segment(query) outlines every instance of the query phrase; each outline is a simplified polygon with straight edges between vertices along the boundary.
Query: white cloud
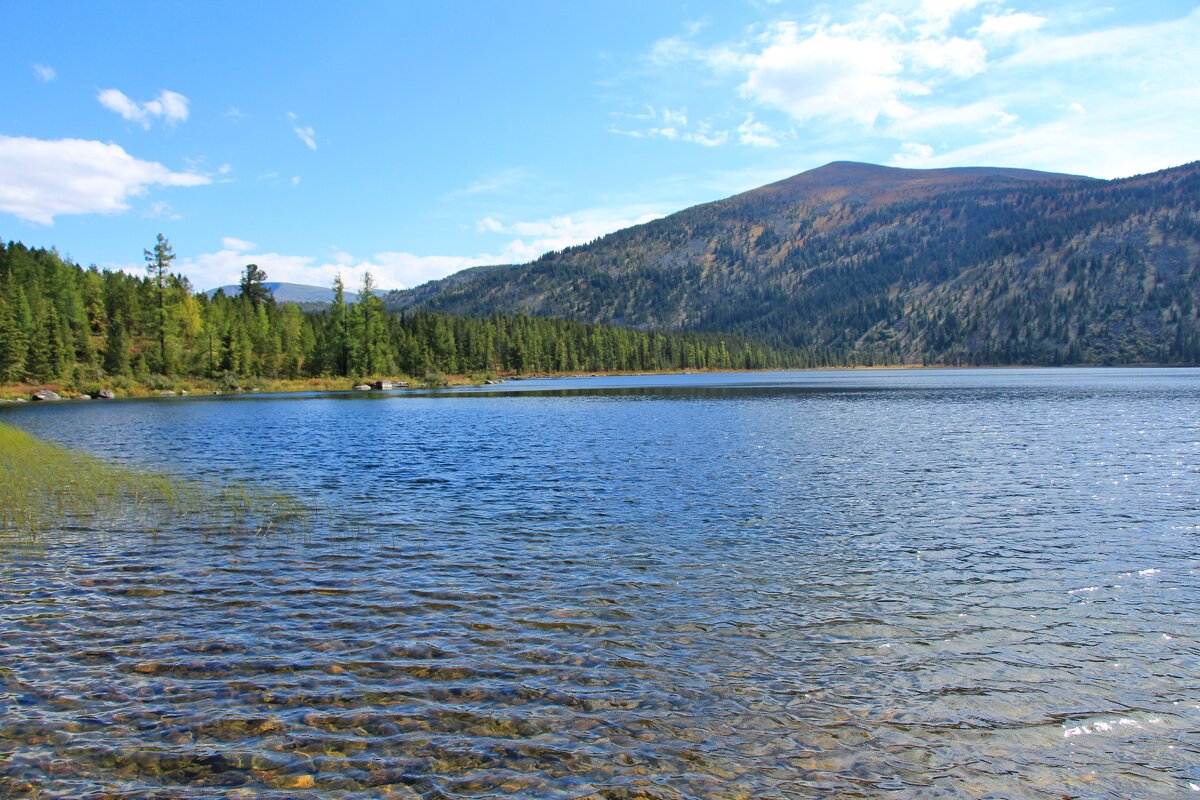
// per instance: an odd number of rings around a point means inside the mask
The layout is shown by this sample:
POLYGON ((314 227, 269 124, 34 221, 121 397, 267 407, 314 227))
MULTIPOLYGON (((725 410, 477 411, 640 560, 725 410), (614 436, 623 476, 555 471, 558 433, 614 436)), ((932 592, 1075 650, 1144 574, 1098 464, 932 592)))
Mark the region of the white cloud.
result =
POLYGON ((1047 21, 1045 17, 1024 12, 1011 12, 999 15, 986 15, 976 31, 980 37, 987 39, 1006 39, 1023 34, 1035 31, 1044 25, 1047 21))
POLYGON ((301 176, 293 176, 290 181, 292 186, 296 186, 300 185, 301 181, 301 176))
POLYGON ((236 282, 246 263, 257 263, 271 280, 329 286, 336 275, 341 274, 349 290, 360 285, 364 273, 370 271, 378 287, 387 289, 412 287, 473 266, 528 262, 549 251, 587 242, 612 231, 660 218, 662 214, 650 212, 627 214, 593 211, 538 220, 503 223, 489 216, 479 220, 476 227, 480 233, 510 237, 497 251, 465 256, 443 255, 420 255, 403 251, 384 251, 367 258, 359 258, 335 247, 331 259, 256 251, 254 243, 231 237, 222 238, 222 250, 179 259, 177 265, 198 287, 211 288, 236 282))
POLYGON ((139 123, 145 129, 149 129, 155 119, 161 119, 170 124, 176 124, 185 121, 189 115, 189 99, 183 95, 169 90, 162 90, 156 98, 145 102, 136 102, 117 89, 111 88, 102 90, 98 93, 97 98, 102 105, 127 120, 139 123))
POLYGON ((241 252, 255 249, 257 246, 255 243, 245 240, 233 237, 222 237, 222 246, 224 249, 236 252, 241 252))
MULTIPOLYGON (((751 32, 739 40, 710 47, 701 46, 687 37, 674 36, 654 43, 647 61, 678 76, 681 64, 692 62, 708 70, 715 79, 736 78, 740 95, 758 106, 780 110, 802 122, 852 122, 870 128, 883 121, 903 120, 919 112, 919 99, 986 72, 989 52, 982 37, 967 25, 981 18, 980 7, 1000 9, 999 0, 909 0, 903 3, 869 2, 843 7, 841 22, 828 15, 776 20, 757 33, 751 32), (890 6, 905 5, 903 11, 879 11, 890 6)), ((989 30, 996 32, 1004 28, 1004 22, 991 23, 989 30)), ((1031 24, 1022 16, 1015 24, 1031 24)))
POLYGON ((54 81, 57 76, 56 70, 52 67, 38 63, 34 63, 31 67, 36 78, 43 83, 49 83, 54 81))
POLYGON ((673 110, 669 108, 663 108, 663 123, 668 126, 675 126, 686 127, 688 124, 687 109, 683 108, 677 110, 673 110))
POLYGON ((761 104, 779 108, 801 121, 821 117, 856 121, 871 127, 880 116, 901 118, 914 112, 901 99, 906 95, 928 92, 922 85, 904 80, 901 53, 895 43, 873 34, 863 35, 855 31, 825 30, 806 30, 791 21, 774 25, 769 43, 760 53, 749 58, 749 74, 740 88, 742 95, 761 104))
POLYGON ((923 0, 915 15, 919 21, 918 29, 924 36, 937 36, 942 34, 950 28, 956 16, 979 5, 984 0, 923 0))
POLYGON ((309 148, 314 151, 318 150, 314 130, 311 126, 300 126, 297 115, 292 112, 288 112, 288 117, 292 124, 292 129, 299 139, 309 148))
POLYGON ((729 138, 729 132, 724 130, 718 131, 712 131, 705 128, 701 130, 685 132, 681 138, 685 141, 697 144, 706 147, 715 147, 725 144, 729 138))
POLYGON ((979 41, 956 37, 946 39, 926 39, 915 42, 910 49, 913 62, 927 69, 946 72, 960 79, 969 78, 986 70, 987 51, 979 41))
POLYGON ((932 156, 935 150, 930 145, 912 142, 904 142, 901 147, 900 151, 893 156, 892 165, 897 166, 923 166, 932 156))
POLYGON ((151 187, 194 186, 210 184, 210 178, 199 174, 174 172, 161 164, 135 158, 118 145, 79 139, 44 140, 24 137, 0 136, 0 174, 5 178, 0 183, 0 209, 28 222, 51 225, 56 216, 95 213, 112 214, 129 210, 128 198, 145 195, 151 187))
POLYGON ((769 128, 763 123, 755 121, 753 115, 748 115, 746 119, 738 128, 739 141, 743 144, 756 147, 777 147, 779 142, 770 132, 769 128))
POLYGON ((647 134, 641 131, 624 129, 614 126, 610 126, 609 132, 615 134, 629 137, 639 139, 647 138, 647 134))

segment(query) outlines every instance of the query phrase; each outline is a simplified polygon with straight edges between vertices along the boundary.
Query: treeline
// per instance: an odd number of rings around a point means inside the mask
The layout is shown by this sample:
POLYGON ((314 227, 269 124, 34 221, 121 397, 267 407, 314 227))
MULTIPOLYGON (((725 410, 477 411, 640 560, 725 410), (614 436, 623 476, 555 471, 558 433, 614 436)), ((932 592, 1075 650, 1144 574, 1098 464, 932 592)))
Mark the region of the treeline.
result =
POLYGON ((62 383, 83 387, 119 377, 148 381, 156 376, 208 378, 239 376, 282 378, 489 373, 531 373, 697 369, 752 369, 831 365, 842 361, 826 353, 777 349, 748 339, 710 334, 668 334, 524 315, 471 318, 427 312, 389 313, 375 294, 369 275, 352 303, 339 279, 334 283, 335 299, 327 311, 305 313, 295 304, 277 304, 263 285, 267 276, 254 264, 246 266, 238 296, 198 294, 183 275, 172 272, 173 251, 162 236, 146 254, 147 273, 142 277, 70 263, 54 251, 0 243, 0 382, 62 383))

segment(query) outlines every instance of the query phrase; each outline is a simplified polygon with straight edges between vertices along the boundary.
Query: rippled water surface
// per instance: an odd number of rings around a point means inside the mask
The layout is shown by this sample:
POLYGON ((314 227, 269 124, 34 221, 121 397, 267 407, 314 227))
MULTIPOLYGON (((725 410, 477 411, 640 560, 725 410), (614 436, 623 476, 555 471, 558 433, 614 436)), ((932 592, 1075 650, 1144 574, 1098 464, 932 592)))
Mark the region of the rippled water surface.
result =
POLYGON ((330 526, 300 537, 168 530, 159 535, 47 531, 42 548, 0 554, 0 795, 16 797, 543 797, 547 798, 1038 797, 1175 797, 1200 791, 1200 370, 1002 370, 774 374, 534 381, 459 393, 185 399, 5 408, 0 420, 116 461, 284 488, 332 510, 330 526))

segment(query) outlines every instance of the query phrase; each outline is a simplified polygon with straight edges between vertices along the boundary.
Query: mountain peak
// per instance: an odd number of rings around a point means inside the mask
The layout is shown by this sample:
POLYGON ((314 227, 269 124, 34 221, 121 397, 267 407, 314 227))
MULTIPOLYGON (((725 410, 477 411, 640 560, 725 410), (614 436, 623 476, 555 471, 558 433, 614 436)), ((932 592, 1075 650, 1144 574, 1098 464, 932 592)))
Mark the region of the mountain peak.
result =
POLYGON ((920 195, 925 195, 985 182, 993 186, 997 184, 1026 184, 1031 182, 1068 183, 1100 182, 1089 177, 1002 167, 962 167, 917 169, 896 167, 849 161, 835 161, 737 196, 746 199, 773 199, 794 201, 811 200, 834 202, 846 199, 861 202, 881 202, 920 195))

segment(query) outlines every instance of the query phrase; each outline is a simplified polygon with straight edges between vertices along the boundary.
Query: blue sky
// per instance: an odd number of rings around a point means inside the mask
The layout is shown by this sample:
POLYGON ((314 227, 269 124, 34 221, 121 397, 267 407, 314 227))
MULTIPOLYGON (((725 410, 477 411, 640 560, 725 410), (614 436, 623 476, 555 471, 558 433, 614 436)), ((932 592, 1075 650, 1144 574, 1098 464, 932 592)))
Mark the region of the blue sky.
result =
POLYGON ((571 1, 475 2, 54 3, 7 0, 0 66, 5 101, 0 109, 0 238, 57 248, 80 263, 138 270, 158 231, 172 240, 180 267, 200 289, 234 281, 245 263, 258 263, 272 279, 327 285, 338 271, 354 287, 368 269, 384 288, 412 286, 474 264, 526 262, 543 252, 842 159, 916 167, 986 164, 1119 177, 1200 159, 1200 2, 1027 2, 1023 0, 868 0, 860 3, 571 1))

